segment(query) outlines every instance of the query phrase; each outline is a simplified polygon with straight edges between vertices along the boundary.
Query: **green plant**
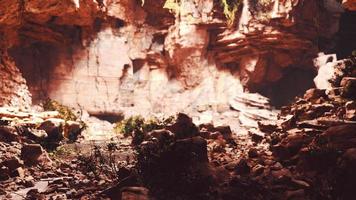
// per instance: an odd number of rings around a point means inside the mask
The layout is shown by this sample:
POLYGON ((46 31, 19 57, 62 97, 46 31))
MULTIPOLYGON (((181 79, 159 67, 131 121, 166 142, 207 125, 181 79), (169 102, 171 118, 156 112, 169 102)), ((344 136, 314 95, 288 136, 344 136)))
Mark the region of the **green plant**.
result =
MULTIPOLYGON (((228 24, 229 26, 233 24, 235 20, 236 16, 236 12, 237 12, 242 0, 221 0, 221 5, 223 8, 223 12, 226 17, 228 21, 228 24)), ((173 12, 175 13, 179 13, 181 0, 166 0, 165 4, 164 4, 163 8, 168 9, 173 12)), ((142 0, 142 5, 144 4, 144 0, 142 0)), ((263 1, 270 1, 268 0, 260 0, 263 1)))
POLYGON ((168 9, 173 12, 175 13, 179 13, 180 5, 180 0, 166 0, 165 4, 164 4, 163 8, 168 9))
POLYGON ((241 3, 241 0, 221 0, 221 4, 223 8, 223 12, 228 21, 227 22, 230 27, 234 22, 236 17, 236 14, 241 3))
POLYGON ((132 136, 133 140, 132 141, 133 144, 140 144, 143 140, 146 134, 151 131, 164 128, 170 124, 174 121, 174 117, 173 116, 166 118, 161 119, 155 118, 153 118, 146 120, 141 116, 133 116, 120 122, 116 123, 115 128, 114 128, 116 133, 119 133, 124 135, 125 137, 132 136))
POLYGON ((49 111, 58 111, 60 115, 60 117, 67 121, 76 121, 77 119, 77 117, 69 107, 63 105, 56 101, 51 99, 47 99, 43 104, 43 106, 44 110, 49 111))

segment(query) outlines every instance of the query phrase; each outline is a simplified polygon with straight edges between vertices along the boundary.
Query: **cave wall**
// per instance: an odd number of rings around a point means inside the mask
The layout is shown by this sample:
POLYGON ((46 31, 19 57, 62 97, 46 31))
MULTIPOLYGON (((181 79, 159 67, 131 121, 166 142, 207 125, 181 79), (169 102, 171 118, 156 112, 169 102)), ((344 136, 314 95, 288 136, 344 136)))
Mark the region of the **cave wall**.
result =
MULTIPOLYGON (((244 0, 232 25, 228 26, 219 1, 215 0, 183 0, 177 10, 164 9, 165 0, 148 1, 142 6, 140 1, 126 0, 106 0, 102 1, 90 0, 41 1, 37 0, 12 2, 1 0, 0 13, 0 29, 2 33, 9 32, 6 36, 7 45, 0 45, 5 55, 10 55, 9 60, 14 60, 12 67, 19 78, 22 90, 26 91, 28 86, 35 104, 48 97, 69 106, 86 109, 91 113, 137 113, 145 115, 152 113, 173 113, 178 111, 193 112, 197 111, 202 112, 212 108, 216 110, 228 109, 228 100, 244 90, 278 94, 278 91, 263 91, 270 86, 278 85, 290 68, 314 71, 312 60, 322 48, 318 43, 320 38, 332 43, 334 34, 338 31, 338 20, 343 10, 339 2, 332 0, 319 1, 315 0, 304 1, 290 0, 282 1, 272 0, 263 5, 251 0, 244 0), (28 81, 26 85, 22 75, 28 81), (15 63, 22 73, 16 68, 15 63)), ((25 97, 24 104, 29 105, 29 92, 19 92, 15 89, 7 89, 13 93, 6 93, 3 80, 0 105, 6 105, 17 95, 25 97)), ((290 84, 291 89, 298 87, 298 83, 290 84)), ((4 78, 12 83, 17 81, 4 78)), ((304 82, 304 79, 292 79, 304 82)))

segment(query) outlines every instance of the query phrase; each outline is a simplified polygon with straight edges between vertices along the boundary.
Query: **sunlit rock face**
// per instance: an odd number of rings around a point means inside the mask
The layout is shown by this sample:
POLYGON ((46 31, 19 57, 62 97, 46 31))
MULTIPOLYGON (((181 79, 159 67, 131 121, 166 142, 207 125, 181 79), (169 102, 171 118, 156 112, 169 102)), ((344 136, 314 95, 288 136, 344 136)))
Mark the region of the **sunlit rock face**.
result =
POLYGON ((356 10, 356 1, 354 0, 343 0, 342 3, 343 6, 348 9, 354 11, 356 10))
MULTIPOLYGON (((34 104, 48 97, 59 101, 66 105, 87 110, 92 114, 109 113, 117 113, 150 115, 154 113, 172 114, 179 111, 190 113, 204 123, 215 120, 215 112, 228 112, 230 106, 229 101, 242 93, 244 89, 251 91, 262 91, 274 84, 281 85, 278 81, 282 81, 291 74, 295 76, 302 76, 290 69, 314 70, 312 60, 319 50, 318 41, 321 38, 332 41, 333 34, 338 30, 338 17, 343 10, 340 4, 332 0, 322 2, 315 0, 305 1, 287 0, 264 1, 263 5, 256 1, 244 0, 239 9, 236 20, 232 26, 227 26, 220 2, 216 0, 183 0, 177 9, 168 10, 164 0, 151 1, 146 0, 143 6, 141 1, 127 0, 53 0, 49 1, 29 0, 22 3, 4 1, 0 9, 0 30, 6 37, 7 45, 2 45, 4 55, 10 55, 15 62, 11 66, 16 70, 15 63, 26 79, 34 104)), ((27 86, 18 69, 16 73, 20 80, 19 84, 26 92, 27 86)), ((16 94, 24 95, 18 92, 6 94, 2 88, 1 93, 9 99, 16 94)), ((287 86, 290 92, 299 85, 294 83, 287 86)), ((2 104, 9 104, 3 100, 2 104)))
POLYGON ((316 55, 319 50, 319 41, 322 37, 325 41, 330 40, 338 30, 338 20, 343 10, 340 4, 333 0, 319 1, 300 1, 296 0, 276 1, 259 1, 245 0, 242 7, 240 8, 241 12, 235 23, 233 28, 224 30, 216 36, 216 39, 212 43, 213 50, 216 51, 217 60, 239 71, 242 82, 247 88, 253 91, 260 90, 272 83, 278 81, 283 77, 286 68, 294 68, 307 69, 312 67, 311 61, 316 55))

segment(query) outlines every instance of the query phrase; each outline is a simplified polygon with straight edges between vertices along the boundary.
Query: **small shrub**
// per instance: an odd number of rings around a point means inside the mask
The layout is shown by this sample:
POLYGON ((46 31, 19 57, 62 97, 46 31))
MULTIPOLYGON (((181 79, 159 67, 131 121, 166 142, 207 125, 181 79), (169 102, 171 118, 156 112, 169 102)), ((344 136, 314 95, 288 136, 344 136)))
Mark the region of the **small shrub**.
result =
POLYGON ((229 26, 230 26, 234 23, 236 16, 236 14, 241 3, 241 0, 221 0, 221 4, 223 8, 223 12, 228 21, 227 21, 229 26))
POLYGON ((100 145, 92 144, 91 151, 89 155, 85 155, 81 154, 77 157, 84 172, 88 175, 93 174, 94 178, 98 178, 103 175, 110 179, 110 180, 114 180, 118 178, 118 169, 124 165, 128 165, 129 163, 123 164, 120 160, 118 155, 117 157, 117 152, 118 148, 116 143, 113 141, 111 141, 105 145, 100 145))
POLYGON ((155 130, 162 129, 174 122, 174 118, 173 116, 166 118, 161 119, 155 118, 150 119, 146 120, 141 116, 133 116, 129 118, 117 123, 115 127, 115 132, 123 134, 125 137, 132 136, 133 138, 132 144, 139 144, 143 141, 145 134, 146 134, 151 131, 155 130))
POLYGON ((69 107, 63 105, 56 101, 51 99, 47 99, 43 104, 43 106, 44 110, 49 111, 58 111, 60 115, 60 117, 67 121, 76 121, 77 119, 77 117, 69 107))

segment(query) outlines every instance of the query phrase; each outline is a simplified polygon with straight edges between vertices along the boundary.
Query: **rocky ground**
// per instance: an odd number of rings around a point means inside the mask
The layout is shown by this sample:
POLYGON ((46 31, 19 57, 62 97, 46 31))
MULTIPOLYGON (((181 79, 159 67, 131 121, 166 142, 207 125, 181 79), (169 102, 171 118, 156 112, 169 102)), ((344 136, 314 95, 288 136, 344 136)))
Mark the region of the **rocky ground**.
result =
MULTIPOLYGON (((89 117, 70 120, 66 119, 62 111, 23 111, 12 108, 1 108, 0 145, 0 199, 195 199, 353 199, 356 182, 356 107, 355 100, 356 89, 355 58, 351 58, 337 65, 331 84, 332 88, 326 90, 313 88, 307 91, 304 96, 288 106, 282 108, 278 118, 260 117, 264 114, 255 112, 261 104, 252 104, 257 108, 251 112, 247 112, 246 116, 250 116, 249 121, 257 116, 258 128, 241 128, 237 133, 228 126, 215 126, 211 124, 195 125, 190 117, 181 113, 173 120, 162 123, 136 120, 128 126, 124 125, 125 134, 112 132, 108 138, 99 132, 96 136, 91 124, 97 124, 97 129, 107 130, 100 127, 95 119, 89 117)), ((102 127, 107 127, 103 121, 102 127)), ((236 106, 240 99, 233 104, 236 106)))

